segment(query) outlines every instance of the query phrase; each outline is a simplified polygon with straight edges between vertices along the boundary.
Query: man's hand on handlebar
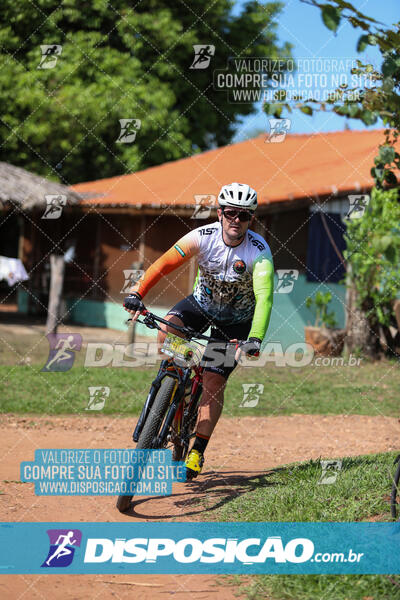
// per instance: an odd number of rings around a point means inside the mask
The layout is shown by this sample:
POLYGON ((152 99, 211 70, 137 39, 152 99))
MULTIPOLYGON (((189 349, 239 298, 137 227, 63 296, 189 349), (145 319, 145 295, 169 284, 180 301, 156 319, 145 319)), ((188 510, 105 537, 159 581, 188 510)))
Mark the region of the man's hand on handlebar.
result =
MULTIPOLYGON (((243 353, 247 356, 257 357, 260 354, 262 341, 259 339, 254 337, 250 337, 247 341, 240 342, 235 355, 235 360, 238 361, 242 353, 243 353)), ((238 342, 238 340, 229 340, 232 342, 238 342)))
POLYGON ((132 321, 136 321, 140 315, 145 309, 145 307, 142 301, 139 293, 134 292, 128 296, 124 299, 123 306, 127 312, 129 312, 132 316, 132 321))

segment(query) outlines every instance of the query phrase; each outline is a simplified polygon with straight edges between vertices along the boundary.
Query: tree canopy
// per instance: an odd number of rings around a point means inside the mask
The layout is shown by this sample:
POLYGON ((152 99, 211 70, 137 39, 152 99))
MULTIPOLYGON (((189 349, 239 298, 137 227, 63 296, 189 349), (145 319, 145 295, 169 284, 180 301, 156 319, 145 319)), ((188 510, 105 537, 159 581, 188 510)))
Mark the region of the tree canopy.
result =
POLYGON ((230 141, 240 117, 254 111, 254 104, 236 104, 227 102, 226 95, 213 89, 213 70, 226 68, 228 57, 266 56, 275 58, 290 55, 290 44, 279 45, 276 33, 276 20, 282 7, 280 2, 247 2, 239 16, 232 15, 233 0, 217 0, 207 4, 200 0, 172 2, 165 0, 144 0, 136 4, 125 0, 90 0, 86 2, 75 0, 34 0, 3 0, 0 30, 1 67, 0 72, 0 93, 2 141, 0 159, 69 184, 130 172, 186 156, 230 141), (195 44, 215 45, 215 52, 207 69, 191 69, 195 44), (134 119, 135 140, 131 143, 118 143, 121 119, 134 119), (43 45, 51 46, 46 61, 57 60, 52 69, 43 64, 43 45))
POLYGON ((361 55, 369 46, 378 47, 382 58, 381 65, 376 66, 358 59, 355 75, 364 75, 372 84, 363 88, 351 89, 346 85, 341 86, 327 102, 310 101, 292 106, 287 102, 265 105, 265 111, 274 114, 295 108, 302 110, 305 114, 312 115, 315 110, 332 111, 341 116, 358 119, 368 126, 381 120, 385 126, 385 139, 378 149, 370 170, 376 184, 363 216, 347 223, 345 258, 347 262, 348 305, 347 346, 350 351, 357 348, 374 357, 380 350, 379 328, 383 329, 388 355, 394 356, 398 336, 393 338, 389 327, 393 322, 393 303, 398 294, 399 284, 400 237, 399 232, 400 206, 397 180, 400 161, 397 142, 400 130, 400 22, 387 26, 357 10, 351 3, 344 0, 330 0, 330 4, 316 0, 301 0, 320 9, 322 19, 327 28, 335 33, 339 31, 340 24, 346 19, 352 27, 360 30, 360 36, 355 50, 361 55))

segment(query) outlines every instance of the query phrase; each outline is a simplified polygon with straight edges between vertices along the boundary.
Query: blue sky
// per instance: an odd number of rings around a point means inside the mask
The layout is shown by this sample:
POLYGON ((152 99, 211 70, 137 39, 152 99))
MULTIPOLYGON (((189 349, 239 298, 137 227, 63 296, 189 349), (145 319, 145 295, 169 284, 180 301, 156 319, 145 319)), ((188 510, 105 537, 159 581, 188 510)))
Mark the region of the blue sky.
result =
MULTIPOLYGON (((319 9, 305 4, 298 0, 281 0, 285 6, 279 19, 278 34, 281 42, 289 42, 294 45, 292 51, 294 58, 334 57, 353 58, 359 58, 374 64, 380 64, 380 53, 374 48, 369 47, 361 54, 356 53, 356 44, 363 31, 354 28, 344 20, 340 25, 336 36, 326 28, 322 21, 319 9)), ((321 113, 310 117, 296 111, 292 114, 291 133, 311 133, 319 131, 331 131, 342 130, 347 122, 350 129, 361 129, 366 128, 363 123, 353 119, 347 119, 333 114, 321 113)), ((390 24, 400 20, 400 0, 352 0, 353 6, 365 14, 386 24, 390 24)), ((261 111, 261 102, 257 108, 257 112, 243 119, 243 123, 235 137, 235 141, 246 139, 248 133, 257 129, 269 130, 267 115, 261 111)), ((245 0, 237 0, 234 9, 234 13, 240 12, 245 0)))

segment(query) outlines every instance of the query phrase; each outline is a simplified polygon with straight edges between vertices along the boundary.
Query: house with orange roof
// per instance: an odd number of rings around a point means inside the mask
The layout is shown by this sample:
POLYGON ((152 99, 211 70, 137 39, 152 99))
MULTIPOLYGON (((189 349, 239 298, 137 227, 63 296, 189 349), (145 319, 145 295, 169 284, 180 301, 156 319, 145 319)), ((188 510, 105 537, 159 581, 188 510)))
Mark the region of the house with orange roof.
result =
MULTIPOLYGON (((216 217, 215 200, 222 185, 234 181, 247 183, 257 190, 259 202, 254 229, 266 239, 271 248, 277 275, 273 314, 267 338, 287 344, 303 341, 303 326, 313 320, 313 315, 305 305, 306 298, 317 290, 333 292, 333 307, 340 327, 345 323, 345 289, 343 283, 344 216, 351 210, 351 202, 368 194, 373 184, 370 171, 379 144, 384 141, 383 130, 346 131, 305 135, 289 135, 280 143, 270 142, 263 136, 215 149, 137 172, 78 184, 71 188, 84 198, 79 204, 66 208, 62 218, 52 223, 32 214, 26 225, 22 247, 23 261, 27 267, 37 265, 35 277, 30 282, 32 293, 20 303, 31 312, 40 309, 33 298, 40 297, 42 305, 47 306, 40 289, 46 262, 42 259, 57 235, 61 246, 74 245, 75 260, 66 266, 64 293, 68 316, 73 322, 124 329, 125 314, 121 307, 131 273, 145 270, 180 237, 193 228, 213 221, 216 217), (288 272, 293 285, 282 285, 288 272)), ((160 314, 191 292, 196 273, 196 264, 191 261, 154 286, 145 302, 160 314)))

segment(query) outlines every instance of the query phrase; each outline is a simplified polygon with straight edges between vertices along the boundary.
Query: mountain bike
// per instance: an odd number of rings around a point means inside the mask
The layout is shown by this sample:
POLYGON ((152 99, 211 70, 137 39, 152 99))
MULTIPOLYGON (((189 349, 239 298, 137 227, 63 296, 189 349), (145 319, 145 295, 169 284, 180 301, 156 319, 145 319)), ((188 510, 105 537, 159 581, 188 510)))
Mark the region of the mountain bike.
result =
MULTIPOLYGON (((142 313, 144 320, 138 321, 151 329, 161 330, 159 323, 165 324, 180 332, 185 337, 180 337, 168 332, 161 350, 168 357, 162 360, 156 377, 152 384, 133 434, 133 441, 137 443, 136 449, 159 449, 172 447, 172 460, 177 461, 184 460, 188 452, 190 440, 194 435, 194 429, 197 421, 198 407, 202 392, 202 383, 204 366, 200 364, 204 346, 193 339, 207 340, 208 342, 227 343, 226 340, 217 339, 194 331, 192 328, 179 326, 159 317, 145 309, 142 313)), ((133 495, 119 495, 116 506, 120 512, 125 512, 130 508, 133 495)))
POLYGON ((394 464, 397 465, 396 471, 394 476, 390 502, 391 508, 391 514, 394 519, 398 518, 397 517, 397 505, 398 507, 397 497, 400 497, 400 483, 399 485, 400 477, 400 455, 395 459, 394 464))

